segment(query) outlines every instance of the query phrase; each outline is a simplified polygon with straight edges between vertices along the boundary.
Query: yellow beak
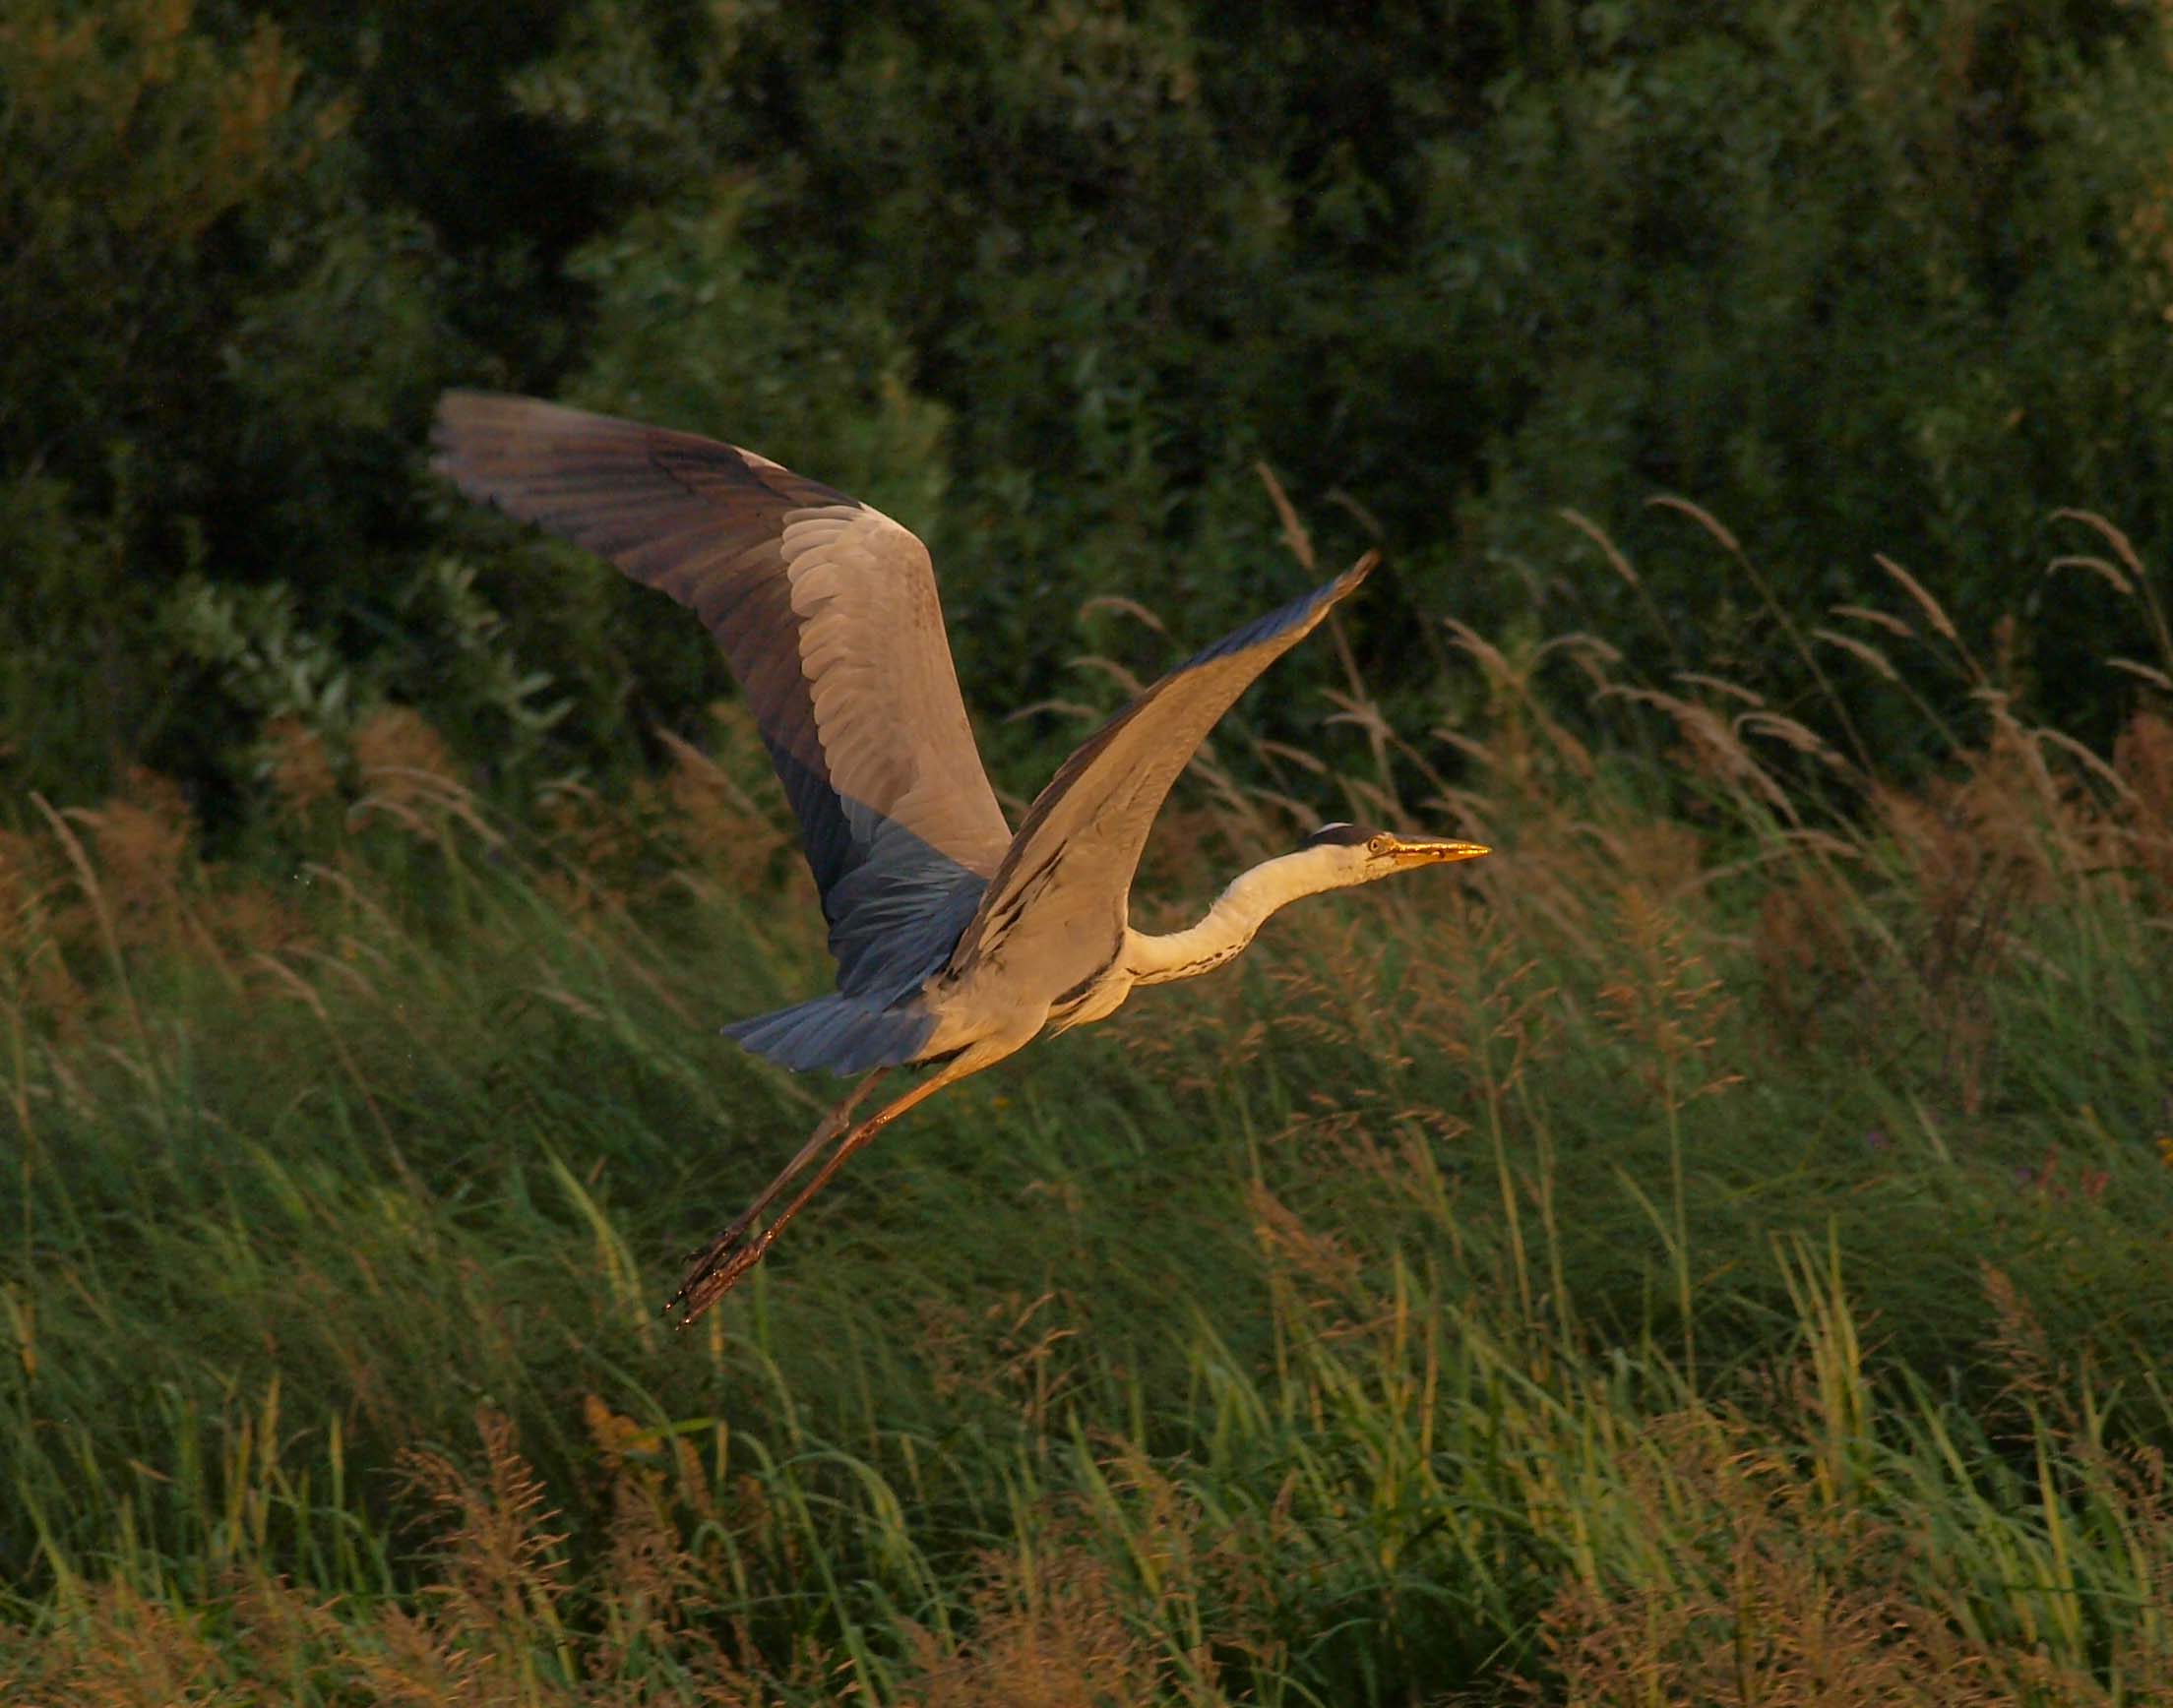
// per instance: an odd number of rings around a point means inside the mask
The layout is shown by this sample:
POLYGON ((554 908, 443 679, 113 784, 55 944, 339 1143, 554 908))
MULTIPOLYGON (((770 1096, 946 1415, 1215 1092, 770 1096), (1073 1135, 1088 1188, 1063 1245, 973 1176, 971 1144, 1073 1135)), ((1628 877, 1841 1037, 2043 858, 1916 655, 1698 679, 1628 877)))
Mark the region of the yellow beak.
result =
POLYGON ((1392 837, 1391 855, 1399 862, 1414 866, 1469 860, 1485 856, 1492 851, 1486 846, 1453 839, 1424 837, 1392 837))

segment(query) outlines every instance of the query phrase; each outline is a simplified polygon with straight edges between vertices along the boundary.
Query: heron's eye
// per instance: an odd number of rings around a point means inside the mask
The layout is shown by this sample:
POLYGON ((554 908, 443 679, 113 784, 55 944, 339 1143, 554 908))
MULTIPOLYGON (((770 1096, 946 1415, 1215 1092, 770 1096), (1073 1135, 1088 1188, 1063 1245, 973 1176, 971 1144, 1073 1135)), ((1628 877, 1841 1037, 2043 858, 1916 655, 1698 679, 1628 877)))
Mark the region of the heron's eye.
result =
POLYGON ((1369 840, 1369 852, 1375 855, 1385 855, 1391 851, 1391 842, 1389 837, 1385 835, 1376 835, 1369 840))

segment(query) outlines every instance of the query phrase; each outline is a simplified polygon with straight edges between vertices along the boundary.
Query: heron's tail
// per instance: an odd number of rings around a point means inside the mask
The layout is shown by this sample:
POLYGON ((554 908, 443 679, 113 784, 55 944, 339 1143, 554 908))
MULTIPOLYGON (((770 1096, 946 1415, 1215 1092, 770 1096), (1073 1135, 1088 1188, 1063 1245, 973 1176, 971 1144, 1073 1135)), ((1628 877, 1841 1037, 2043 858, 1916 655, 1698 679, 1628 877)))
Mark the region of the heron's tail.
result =
POLYGON ((750 1051, 793 1071, 819 1068, 844 1075, 913 1061, 934 1029, 931 1017, 908 1008, 891 1007, 838 993, 727 1025, 720 1030, 750 1051))

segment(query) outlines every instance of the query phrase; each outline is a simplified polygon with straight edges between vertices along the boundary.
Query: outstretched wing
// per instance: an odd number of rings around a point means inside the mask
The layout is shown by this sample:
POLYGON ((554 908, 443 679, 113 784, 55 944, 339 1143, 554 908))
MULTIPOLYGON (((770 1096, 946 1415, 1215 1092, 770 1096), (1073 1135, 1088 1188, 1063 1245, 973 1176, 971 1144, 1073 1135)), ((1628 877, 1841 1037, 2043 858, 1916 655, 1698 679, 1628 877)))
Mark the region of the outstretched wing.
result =
POLYGON ((797 819, 828 921, 841 992, 881 1000, 909 988, 943 959, 1012 840, 977 753, 956 679, 928 551, 910 531, 854 499, 726 444, 524 398, 453 392, 438 406, 434 466, 467 495, 565 537, 693 610, 714 635, 744 690, 797 819))
POLYGON ((1034 981, 1060 993, 1094 976, 1120 948, 1127 922, 1128 895, 1149 829, 1178 774, 1224 712, 1265 669, 1312 631, 1369 573, 1377 559, 1370 553, 1352 571, 1235 632, 1159 680, 1075 753, 1036 799, 949 964, 955 970, 988 956, 1033 970, 1034 981))

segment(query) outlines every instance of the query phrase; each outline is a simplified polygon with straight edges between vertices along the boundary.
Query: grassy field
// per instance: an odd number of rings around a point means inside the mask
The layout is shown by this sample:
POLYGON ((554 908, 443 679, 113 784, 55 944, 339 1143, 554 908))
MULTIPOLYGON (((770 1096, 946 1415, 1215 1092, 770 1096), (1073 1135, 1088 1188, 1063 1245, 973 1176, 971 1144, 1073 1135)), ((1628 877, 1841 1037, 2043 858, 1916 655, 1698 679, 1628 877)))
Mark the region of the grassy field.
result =
MULTIPOLYGON (((1164 927, 1296 827, 1282 795, 1484 837, 1495 859, 1292 909, 1235 970, 1164 992, 937 1099, 860 1158, 736 1296, 682 1337, 657 1318, 678 1255, 737 1208, 806 1131, 826 1092, 742 1058, 715 1025, 823 986, 816 919, 749 732, 722 712, 714 754, 608 800, 570 786, 518 822, 484 806, 411 716, 387 712, 341 755, 291 729, 266 758, 277 823, 249 853, 211 863, 174 791, 148 776, 94 812, 26 804, 0 847, 6 1240, 0 1242, 0 1699, 10 1703, 1368 1703, 2142 1704, 2173 1699, 2173 721, 2145 707, 2104 754, 2016 716, 1994 646, 1970 651, 1924 591, 1899 579, 1813 646, 1826 670, 1965 673, 1981 709, 1933 777, 1897 786, 1871 758, 1687 666, 1638 668, 1594 637, 1498 647, 1467 634, 1453 732, 1392 730, 1347 702, 1372 758, 1332 778, 1267 752, 1288 790, 1240 789, 1210 762, 1185 787, 1150 857, 1141 913, 1164 927), (1456 774, 1391 791, 1454 749, 1456 774)), ((2143 586, 2107 532, 2102 569, 2143 586)))

